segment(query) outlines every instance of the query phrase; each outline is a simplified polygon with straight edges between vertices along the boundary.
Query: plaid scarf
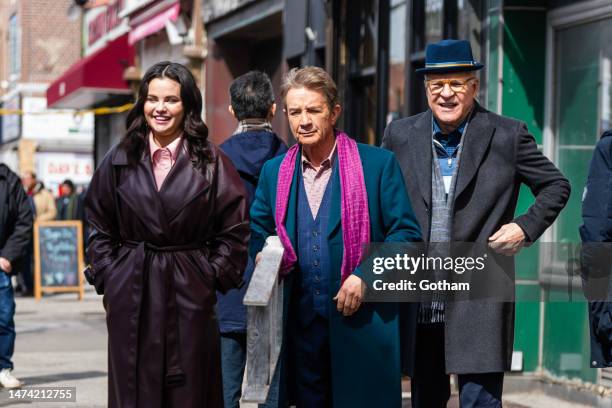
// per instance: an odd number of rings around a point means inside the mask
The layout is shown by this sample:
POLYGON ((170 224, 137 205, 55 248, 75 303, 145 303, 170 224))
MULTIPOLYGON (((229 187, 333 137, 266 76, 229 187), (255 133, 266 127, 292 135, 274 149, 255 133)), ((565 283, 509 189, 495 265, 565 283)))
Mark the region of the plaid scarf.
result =
POLYGON ((273 132, 273 130, 270 122, 265 119, 245 119, 241 121, 240 120, 237 127, 233 134, 237 134, 242 133, 256 131, 262 131, 273 132))
MULTIPOLYGON (((337 154, 340 179, 341 201, 341 218, 343 245, 343 256, 341 270, 342 283, 353 272, 360 262, 362 254, 362 245, 370 243, 370 225, 367 196, 362 165, 356 142, 348 137, 344 132, 336 131, 337 154)), ((280 273, 281 278, 287 275, 297 261, 297 256, 289 238, 285 226, 287 209, 296 160, 300 148, 297 143, 287 153, 280 166, 277 186, 275 219, 277 232, 285 251, 282 261, 280 273)))

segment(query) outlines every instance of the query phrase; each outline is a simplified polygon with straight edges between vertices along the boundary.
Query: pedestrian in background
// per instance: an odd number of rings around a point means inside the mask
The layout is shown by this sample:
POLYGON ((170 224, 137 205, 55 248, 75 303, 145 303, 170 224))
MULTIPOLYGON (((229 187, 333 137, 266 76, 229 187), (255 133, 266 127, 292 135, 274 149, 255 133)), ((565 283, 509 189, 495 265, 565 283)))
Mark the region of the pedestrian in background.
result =
POLYGON ((43 182, 37 179, 37 177, 35 173, 31 171, 27 171, 23 173, 22 182, 26 190, 27 194, 33 198, 36 211, 35 221, 44 221, 55 220, 57 213, 57 209, 53 195, 50 191, 46 189, 43 182))
MULTIPOLYGON (((357 267, 362 255, 363 246, 372 242, 411 242, 420 240, 420 231, 412 210, 398 163, 390 152, 371 146, 359 144, 335 127, 342 110, 334 80, 322 69, 315 66, 291 70, 284 79, 282 90, 283 100, 291 131, 298 142, 285 154, 269 161, 264 165, 251 210, 252 239, 249 246, 252 254, 259 252, 268 236, 278 234, 285 251, 279 274, 284 286, 285 311, 283 351, 273 382, 280 378, 279 395, 290 393, 289 402, 301 407, 401 407, 401 385, 398 308, 396 303, 362 303, 365 292, 364 272, 357 267)), ((281 397, 279 406, 287 406, 281 397)))
POLYGON ((71 179, 65 179, 60 186, 60 197, 56 200, 57 208, 57 220, 82 220, 84 215, 82 206, 74 184, 71 179))
MULTIPOLYGON (((272 84, 266 73, 251 71, 235 79, 229 88, 230 100, 229 111, 238 122, 238 127, 230 138, 219 146, 237 169, 248 195, 248 204, 252 203, 262 167, 266 161, 287 151, 286 145, 274 132, 270 122, 276 111, 272 84)), ((254 268, 253 258, 249 258, 244 274, 245 284, 242 288, 229 290, 225 295, 218 293, 217 312, 221 335, 221 347, 223 386, 225 408, 238 408, 240 399, 246 359, 246 308, 243 304, 243 299, 254 268)))
POLYGON ((612 296, 610 282, 612 263, 610 263, 612 239, 612 131, 609 130, 602 135, 595 148, 591 162, 587 181, 582 200, 582 212, 583 224, 580 228, 580 234, 583 245, 582 250, 583 284, 589 304, 591 359, 591 368, 612 367, 612 296))
MULTIPOLYGON (((51 192, 45 188, 44 183, 38 179, 35 173, 31 171, 25 171, 22 176, 22 182, 28 196, 32 201, 34 221, 49 221, 55 219, 57 212, 55 200, 51 192)), ((19 268, 19 275, 21 279, 19 287, 23 296, 33 296, 33 241, 31 241, 26 255, 24 256, 19 268)))
POLYGON ((28 198, 18 176, 5 165, 0 162, 0 385, 5 388, 20 388, 23 384, 12 374, 13 366, 12 358, 15 341, 15 328, 14 319, 15 309, 14 294, 10 276, 17 262, 26 254, 28 247, 31 243, 32 225, 33 220, 31 206, 28 202, 28 198))
POLYGON ((143 408, 223 407, 219 330, 214 311, 216 301, 215 290, 225 292, 242 284, 241 274, 247 262, 246 246, 249 236, 246 193, 238 174, 226 156, 207 140, 208 130, 202 119, 202 96, 191 73, 184 65, 160 61, 144 74, 136 102, 127 117, 127 131, 121 142, 110 150, 95 173, 87 193, 86 206, 91 232, 88 249, 91 265, 86 274, 99 293, 104 293, 103 301, 107 315, 109 354, 108 407, 143 408))
MULTIPOLYGON (((497 115, 482 108, 475 100, 480 82, 474 73, 484 66, 473 59, 470 42, 462 40, 444 40, 427 46, 425 67, 416 71, 423 74, 429 109, 421 114, 391 122, 385 130, 383 146, 396 154, 406 180, 407 188, 426 241, 434 243, 460 242, 481 243, 504 255, 514 255, 527 242, 534 242, 551 225, 567 202, 570 192, 570 185, 553 163, 538 150, 535 140, 523 122, 497 115), (522 215, 514 216, 521 183, 526 184, 535 195, 535 203, 522 215)), ((501 407, 504 371, 510 370, 514 331, 514 303, 477 301, 453 302, 446 303, 442 294, 437 294, 431 300, 404 308, 403 346, 405 351, 404 367, 411 376, 412 406, 416 408, 446 407, 450 394, 449 373, 458 374, 460 404, 462 408, 479 407, 501 407)), ((514 272, 514 258, 500 257, 499 262, 506 262, 504 270, 514 272)))
MULTIPOLYGON (((57 220, 64 221, 81 221, 82 229, 82 234, 83 250, 85 250, 88 240, 88 223, 85 214, 85 203, 84 205, 85 196, 84 192, 78 192, 75 185, 71 179, 65 179, 60 186, 60 197, 56 199, 57 213, 57 220)), ((89 262, 88 254, 85 252, 85 259, 89 262)))

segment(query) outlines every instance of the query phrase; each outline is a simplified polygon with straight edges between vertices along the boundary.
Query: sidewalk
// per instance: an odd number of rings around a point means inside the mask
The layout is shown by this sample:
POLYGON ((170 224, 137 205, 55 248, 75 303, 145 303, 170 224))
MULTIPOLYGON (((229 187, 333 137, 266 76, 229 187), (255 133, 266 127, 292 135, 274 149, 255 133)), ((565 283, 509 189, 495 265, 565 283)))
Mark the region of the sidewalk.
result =
MULTIPOLYGON (((548 396, 541 392, 533 391, 535 392, 516 392, 504 393, 503 398, 503 407, 506 408, 589 408, 589 405, 578 404, 564 401, 559 399, 548 396)), ((403 393, 403 401, 402 408, 411 408, 409 388, 410 390, 409 380, 402 383, 403 393)), ((447 406, 449 408, 460 408, 458 396, 456 393, 453 393, 447 406)))
POLYGON ((32 298, 16 298, 17 307, 15 321, 17 334, 15 351, 13 361, 15 366, 14 374, 28 386, 41 387, 63 386, 76 387, 76 402, 59 403, 55 402, 20 402, 8 399, 8 391, 0 391, 0 406, 57 407, 106 407, 107 393, 107 345, 105 319, 102 298, 87 288, 84 300, 79 302, 76 294, 45 295, 38 303, 32 298))
MULTIPOLYGON (((15 375, 26 383, 26 387, 50 387, 55 386, 76 387, 77 403, 37 402, 21 402, 10 399, 7 391, 0 389, 0 407, 16 406, 39 407, 74 407, 82 408, 105 407, 107 395, 107 346, 105 317, 101 299, 87 286, 84 301, 78 302, 76 294, 47 295, 38 303, 32 298, 17 298, 16 326, 17 330, 16 350, 14 355, 15 375)), ((513 392, 504 395, 504 408, 586 408, 587 405, 574 404, 550 397, 538 392, 513 392)), ((403 407, 410 408, 409 384, 405 383, 403 407)), ((449 403, 448 408, 459 408, 457 397, 455 394, 449 403)), ((243 404, 241 408, 256 408, 256 404, 243 404)))

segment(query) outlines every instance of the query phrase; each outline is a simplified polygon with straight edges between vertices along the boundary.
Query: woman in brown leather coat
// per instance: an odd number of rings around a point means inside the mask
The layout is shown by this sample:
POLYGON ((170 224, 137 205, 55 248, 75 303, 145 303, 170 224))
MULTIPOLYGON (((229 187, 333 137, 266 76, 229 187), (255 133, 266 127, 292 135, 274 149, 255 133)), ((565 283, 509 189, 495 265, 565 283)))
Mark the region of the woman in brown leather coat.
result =
POLYGON ((86 272, 88 279, 104 297, 109 338, 109 383, 108 406, 125 408, 138 407, 206 407, 223 407, 218 328, 214 314, 215 290, 225 291, 242 284, 240 273, 246 264, 246 243, 249 237, 245 195, 239 176, 226 157, 207 140, 207 129, 201 118, 202 99, 191 72, 179 63, 161 62, 149 69, 143 78, 137 101, 127 117, 127 132, 121 142, 110 150, 94 174, 86 199, 86 210, 92 228, 88 249, 91 265, 86 272))

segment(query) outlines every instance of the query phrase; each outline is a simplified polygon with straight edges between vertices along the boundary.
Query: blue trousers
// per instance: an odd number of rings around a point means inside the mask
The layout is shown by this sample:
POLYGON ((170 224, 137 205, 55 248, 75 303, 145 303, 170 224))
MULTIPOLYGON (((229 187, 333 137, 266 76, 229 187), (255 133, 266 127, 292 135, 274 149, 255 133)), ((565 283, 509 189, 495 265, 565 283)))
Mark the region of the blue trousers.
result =
POLYGON ((0 369, 8 368, 13 369, 13 364, 11 360, 14 351, 15 337, 15 328, 14 319, 15 309, 14 294, 10 276, 0 269, 0 369))
POLYGON ((318 315, 305 327, 295 323, 292 329, 290 347, 291 351, 293 374, 292 378, 294 383, 292 387, 298 408, 314 407, 325 408, 332 406, 331 372, 331 365, 329 337, 329 324, 327 320, 318 315))
POLYGON ((239 408, 246 360, 246 333, 221 333, 221 350, 222 372, 223 390, 224 404, 225 408, 239 408))
MULTIPOLYGON (((246 360, 246 333, 222 333, 220 337, 221 342, 222 376, 223 386, 224 408, 239 408, 246 360)), ((276 408, 284 406, 282 401, 286 398, 280 393, 281 361, 273 377, 268 394, 267 403, 258 405, 259 408, 276 408)))
MULTIPOLYGON (((444 323, 419 324, 417 329, 416 354, 414 373, 411 383, 411 399, 413 408, 446 408, 450 395, 450 379, 445 367, 444 323)), ((504 372, 496 373, 458 374, 460 408, 502 408, 503 377, 504 372)))

